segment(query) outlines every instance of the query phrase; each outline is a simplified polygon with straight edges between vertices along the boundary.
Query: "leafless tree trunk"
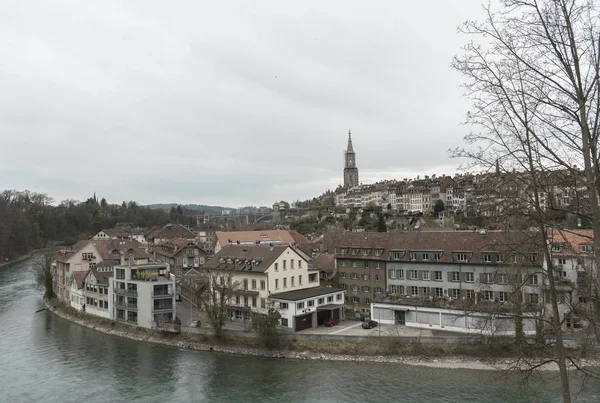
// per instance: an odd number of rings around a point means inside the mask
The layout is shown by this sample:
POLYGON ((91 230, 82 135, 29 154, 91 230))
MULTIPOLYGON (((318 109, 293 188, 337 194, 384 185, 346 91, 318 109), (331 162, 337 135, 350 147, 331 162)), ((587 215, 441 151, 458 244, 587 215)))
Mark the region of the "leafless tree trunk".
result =
POLYGON ((222 269, 218 270, 212 270, 208 272, 207 286, 203 288, 199 297, 202 302, 208 320, 216 337, 221 337, 223 328, 228 320, 228 307, 231 303, 232 294, 239 288, 239 283, 235 278, 235 271, 232 269, 222 269))

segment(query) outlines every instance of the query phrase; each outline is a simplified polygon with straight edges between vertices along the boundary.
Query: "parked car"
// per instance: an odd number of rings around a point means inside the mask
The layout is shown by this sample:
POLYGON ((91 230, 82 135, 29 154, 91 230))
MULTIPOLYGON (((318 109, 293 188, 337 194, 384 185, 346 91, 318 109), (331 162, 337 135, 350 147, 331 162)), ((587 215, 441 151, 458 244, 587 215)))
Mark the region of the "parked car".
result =
POLYGON ((378 322, 376 321, 370 320, 366 320, 362 322, 362 328, 365 329, 371 329, 377 326, 378 324, 378 322))
POLYGON ((331 317, 330 317, 325 320, 324 324, 326 327, 330 327, 336 325, 340 323, 340 321, 339 319, 335 319, 331 317))

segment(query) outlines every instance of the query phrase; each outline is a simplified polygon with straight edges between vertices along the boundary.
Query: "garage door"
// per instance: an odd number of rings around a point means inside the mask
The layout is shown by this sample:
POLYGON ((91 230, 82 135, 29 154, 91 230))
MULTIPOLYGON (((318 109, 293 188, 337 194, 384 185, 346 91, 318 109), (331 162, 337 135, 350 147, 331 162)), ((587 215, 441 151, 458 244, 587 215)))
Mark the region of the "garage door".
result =
POLYGON ((319 326, 323 325, 326 319, 330 317, 330 311, 328 310, 324 310, 322 311, 318 311, 317 316, 317 325, 319 326))
POLYGON ((340 310, 342 309, 337 308, 333 310, 333 317, 334 319, 338 319, 339 321, 340 317, 340 310))
POLYGON ((312 315, 314 314, 310 313, 312 314, 301 315, 303 316, 297 316, 295 319, 295 330, 298 331, 304 330, 312 327, 312 315))

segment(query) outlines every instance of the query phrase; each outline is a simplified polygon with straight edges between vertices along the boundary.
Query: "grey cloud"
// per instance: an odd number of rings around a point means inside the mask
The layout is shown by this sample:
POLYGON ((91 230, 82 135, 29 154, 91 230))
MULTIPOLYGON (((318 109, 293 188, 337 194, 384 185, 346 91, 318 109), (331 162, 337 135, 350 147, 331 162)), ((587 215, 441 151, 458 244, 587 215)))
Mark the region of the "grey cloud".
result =
POLYGON ((88 197, 94 189, 113 203, 132 199, 144 203, 174 201, 230 205, 261 204, 312 197, 340 183, 347 132, 351 127, 362 181, 371 181, 432 173, 453 173, 459 161, 449 160, 446 149, 459 145, 466 129, 459 125, 468 106, 459 89, 460 77, 449 69, 450 59, 467 39, 456 36, 456 27, 463 19, 481 18, 480 0, 366 3, 357 1, 338 1, 293 3, 274 1, 201 2, 117 1, 88 2, 28 1, 5 1, 0 23, 0 188, 27 188, 48 193, 57 199, 88 197))

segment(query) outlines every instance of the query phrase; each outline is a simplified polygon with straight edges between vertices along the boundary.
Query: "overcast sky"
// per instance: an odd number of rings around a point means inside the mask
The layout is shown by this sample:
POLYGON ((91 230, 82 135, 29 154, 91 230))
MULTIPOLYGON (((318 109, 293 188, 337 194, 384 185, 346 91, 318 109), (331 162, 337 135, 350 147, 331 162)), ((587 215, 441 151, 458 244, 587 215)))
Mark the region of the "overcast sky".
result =
POLYGON ((0 0, 0 188, 28 189, 47 193, 58 201, 68 198, 84 200, 94 192, 112 202, 135 200, 141 203, 170 202, 228 205, 270 205, 276 200, 305 200, 342 183, 343 151, 351 128, 361 183, 436 173, 453 174, 460 163, 449 158, 447 150, 461 144, 466 129, 460 125, 470 104, 461 96, 461 77, 449 67, 451 59, 468 39, 455 31, 463 20, 482 18, 481 0, 377 1, 147 1, 53 1, 0 0))

